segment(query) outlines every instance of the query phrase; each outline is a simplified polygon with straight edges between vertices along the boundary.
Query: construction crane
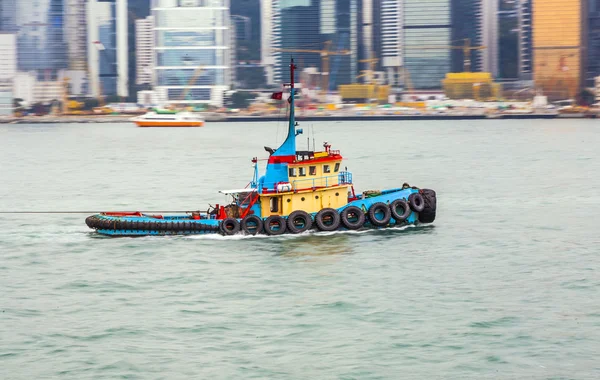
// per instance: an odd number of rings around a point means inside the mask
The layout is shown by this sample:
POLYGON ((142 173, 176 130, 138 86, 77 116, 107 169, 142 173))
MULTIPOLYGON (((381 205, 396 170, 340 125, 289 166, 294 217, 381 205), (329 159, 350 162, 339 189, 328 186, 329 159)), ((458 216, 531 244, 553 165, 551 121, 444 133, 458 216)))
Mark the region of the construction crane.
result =
POLYGON ((190 78, 186 84, 186 86, 180 97, 180 101, 186 100, 185 99, 189 92, 191 88, 191 86, 201 74, 204 70, 206 66, 198 66, 195 70, 190 78))
POLYGON ((322 93, 325 94, 329 91, 329 56, 334 55, 350 55, 351 51, 347 50, 331 51, 330 48, 332 41, 326 41, 324 44, 324 49, 321 50, 317 49, 303 49, 281 48, 277 48, 271 49, 275 51, 298 53, 313 53, 320 54, 322 59, 322 67, 321 69, 323 78, 322 89, 322 93))
POLYGON ((415 49, 419 50, 428 49, 459 49, 463 51, 463 58, 464 66, 463 68, 464 72, 471 72, 471 63, 470 54, 472 50, 481 50, 486 49, 486 46, 471 46, 471 42, 469 38, 465 38, 464 41, 464 45, 455 46, 447 45, 418 45, 406 46, 406 49, 415 49))

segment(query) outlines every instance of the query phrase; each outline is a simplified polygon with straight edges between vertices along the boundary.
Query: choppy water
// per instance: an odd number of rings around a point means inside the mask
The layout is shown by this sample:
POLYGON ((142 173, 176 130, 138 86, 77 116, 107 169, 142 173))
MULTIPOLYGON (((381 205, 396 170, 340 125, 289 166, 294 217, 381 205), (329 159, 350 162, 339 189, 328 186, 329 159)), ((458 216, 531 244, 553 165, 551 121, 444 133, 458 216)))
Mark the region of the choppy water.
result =
MULTIPOLYGON (((326 140, 342 150, 359 190, 392 187, 404 182, 438 190, 438 218, 433 227, 378 232, 322 234, 272 238, 168 237, 111 239, 96 236, 84 225, 84 215, 0 215, 0 379, 72 378, 187 379, 589 379, 600 378, 600 276, 598 269, 600 238, 596 223, 600 214, 600 122, 591 120, 511 121, 313 123, 318 144, 326 140)), ((266 157, 263 147, 282 140, 284 127, 276 123, 228 124, 211 123, 200 129, 143 129, 128 125, 0 125, 0 210, 196 210, 225 200, 216 190, 244 186, 252 178, 251 157, 266 157)))

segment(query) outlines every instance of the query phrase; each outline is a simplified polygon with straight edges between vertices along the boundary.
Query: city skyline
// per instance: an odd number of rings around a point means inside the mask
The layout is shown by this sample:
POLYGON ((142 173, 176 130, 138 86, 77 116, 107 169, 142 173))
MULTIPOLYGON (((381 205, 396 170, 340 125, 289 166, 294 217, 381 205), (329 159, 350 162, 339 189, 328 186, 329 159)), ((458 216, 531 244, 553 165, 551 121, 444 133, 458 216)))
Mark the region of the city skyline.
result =
POLYGON ((34 13, 22 3, 0 2, 0 32, 16 34, 16 50, 7 54, 16 56, 17 72, 13 78, 13 94, 30 102, 61 100, 65 81, 72 96, 95 97, 117 96, 134 102, 139 90, 154 91, 161 102, 222 105, 227 92, 233 89, 277 86, 282 82, 288 61, 293 55, 307 79, 306 86, 328 93, 337 92, 341 86, 358 83, 377 83, 390 86, 392 91, 421 90, 442 90, 445 76, 453 72, 488 72, 508 88, 529 87, 555 97, 574 97, 600 74, 600 0, 541 1, 537 0, 321 0, 40 0, 34 4, 34 13))

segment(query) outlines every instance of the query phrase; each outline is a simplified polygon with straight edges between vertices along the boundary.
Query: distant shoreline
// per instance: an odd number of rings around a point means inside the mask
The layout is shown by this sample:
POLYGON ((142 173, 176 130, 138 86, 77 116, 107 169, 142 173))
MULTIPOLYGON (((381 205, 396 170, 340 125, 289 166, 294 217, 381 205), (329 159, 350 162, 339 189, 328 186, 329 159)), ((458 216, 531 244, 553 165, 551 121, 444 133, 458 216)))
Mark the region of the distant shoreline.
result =
MULTIPOLYGON (((543 113, 531 113, 527 114, 459 115, 440 114, 428 115, 377 115, 315 116, 305 116, 297 115, 297 121, 403 121, 426 120, 485 120, 528 119, 555 119, 574 118, 581 119, 590 117, 583 114, 565 114, 543 113)), ((0 124, 23 124, 90 123, 131 123, 131 115, 124 116, 51 116, 11 118, 4 118, 0 119, 0 124)), ((227 116, 225 117, 207 117, 206 122, 262 122, 281 121, 285 118, 272 116, 227 116)))

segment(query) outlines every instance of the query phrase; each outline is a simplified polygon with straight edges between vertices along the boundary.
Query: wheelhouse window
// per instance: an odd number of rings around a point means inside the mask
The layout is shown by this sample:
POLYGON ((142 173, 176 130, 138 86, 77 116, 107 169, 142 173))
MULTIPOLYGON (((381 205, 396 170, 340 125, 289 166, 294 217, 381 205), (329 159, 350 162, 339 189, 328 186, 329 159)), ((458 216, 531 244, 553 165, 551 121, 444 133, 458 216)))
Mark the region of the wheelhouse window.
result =
POLYGON ((330 165, 323 165, 323 172, 326 173, 330 173, 331 171, 330 165))
POLYGON ((279 201, 278 197, 271 197, 270 200, 270 211, 273 212, 279 212, 279 201))
POLYGON ((313 176, 316 175, 316 166, 310 166, 309 169, 309 175, 313 176))
POLYGON ((297 176, 296 169, 297 168, 289 168, 289 177, 295 177, 297 176))
POLYGON ((299 170, 299 176, 306 176, 306 167, 300 167, 299 170))
POLYGON ((338 172, 340 167, 340 163, 336 163, 334 168, 334 172, 338 172))

